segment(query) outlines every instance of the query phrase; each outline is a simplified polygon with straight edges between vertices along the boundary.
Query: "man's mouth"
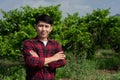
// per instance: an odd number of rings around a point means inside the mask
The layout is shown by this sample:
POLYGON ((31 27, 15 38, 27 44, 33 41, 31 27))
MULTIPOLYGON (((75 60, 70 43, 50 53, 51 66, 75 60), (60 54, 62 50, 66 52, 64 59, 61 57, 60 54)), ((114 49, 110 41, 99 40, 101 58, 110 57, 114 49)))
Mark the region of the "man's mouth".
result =
POLYGON ((45 35, 47 33, 45 32, 41 32, 42 35, 45 35))

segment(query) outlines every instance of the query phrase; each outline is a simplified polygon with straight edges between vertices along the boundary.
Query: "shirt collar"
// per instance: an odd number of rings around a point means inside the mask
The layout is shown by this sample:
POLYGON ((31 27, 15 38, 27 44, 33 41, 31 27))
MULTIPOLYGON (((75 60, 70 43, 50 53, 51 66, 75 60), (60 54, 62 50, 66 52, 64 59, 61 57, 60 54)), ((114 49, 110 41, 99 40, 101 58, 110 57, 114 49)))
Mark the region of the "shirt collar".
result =
MULTIPOLYGON (((39 41, 41 42, 37 36, 34 38, 34 40, 39 41)), ((48 42, 52 42, 52 39, 48 38, 48 42)))

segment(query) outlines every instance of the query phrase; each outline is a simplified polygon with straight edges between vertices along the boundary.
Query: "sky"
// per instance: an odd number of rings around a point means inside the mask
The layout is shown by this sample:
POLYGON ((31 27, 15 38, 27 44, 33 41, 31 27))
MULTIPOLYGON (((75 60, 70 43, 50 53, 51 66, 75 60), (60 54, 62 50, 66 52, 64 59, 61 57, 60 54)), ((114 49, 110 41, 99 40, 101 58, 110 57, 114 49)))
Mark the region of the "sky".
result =
MULTIPOLYGON (((120 14, 120 0, 0 0, 0 9, 2 9, 6 11, 8 11, 14 9, 19 8, 23 6, 28 5, 32 7, 37 7, 42 6, 44 7, 52 5, 56 5, 61 4, 60 9, 62 12, 62 14, 64 17, 67 16, 68 12, 70 14, 76 13, 74 12, 78 12, 80 16, 85 16, 87 12, 88 13, 91 13, 92 11, 98 9, 96 8, 102 9, 106 9, 110 8, 110 13, 111 11, 110 15, 113 15, 120 14)), ((1 17, 2 17, 1 13, 0 16, 1 17)))

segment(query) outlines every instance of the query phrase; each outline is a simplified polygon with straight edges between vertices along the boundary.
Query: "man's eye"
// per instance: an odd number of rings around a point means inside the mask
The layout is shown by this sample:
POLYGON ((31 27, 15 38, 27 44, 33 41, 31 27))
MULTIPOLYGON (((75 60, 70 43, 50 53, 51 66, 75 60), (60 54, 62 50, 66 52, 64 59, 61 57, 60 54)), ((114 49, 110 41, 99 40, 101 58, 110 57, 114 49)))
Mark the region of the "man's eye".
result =
POLYGON ((37 27, 43 27, 45 25, 37 25, 37 27))
POLYGON ((45 25, 40 25, 40 27, 43 27, 45 25))
POLYGON ((50 26, 47 25, 44 27, 48 28, 50 26))

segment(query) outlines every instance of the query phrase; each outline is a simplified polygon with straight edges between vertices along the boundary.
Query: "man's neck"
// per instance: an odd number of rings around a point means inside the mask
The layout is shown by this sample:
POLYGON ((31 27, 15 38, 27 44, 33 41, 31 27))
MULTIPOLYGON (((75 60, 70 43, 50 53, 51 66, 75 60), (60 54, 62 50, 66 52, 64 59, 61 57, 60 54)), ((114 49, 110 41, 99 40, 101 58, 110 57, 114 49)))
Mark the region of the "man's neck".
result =
POLYGON ((48 41, 48 38, 39 38, 40 41, 48 41))
POLYGON ((45 45, 46 47, 48 40, 47 38, 42 39, 44 38, 41 39, 40 37, 39 39, 42 43, 43 41, 44 47, 45 45))

